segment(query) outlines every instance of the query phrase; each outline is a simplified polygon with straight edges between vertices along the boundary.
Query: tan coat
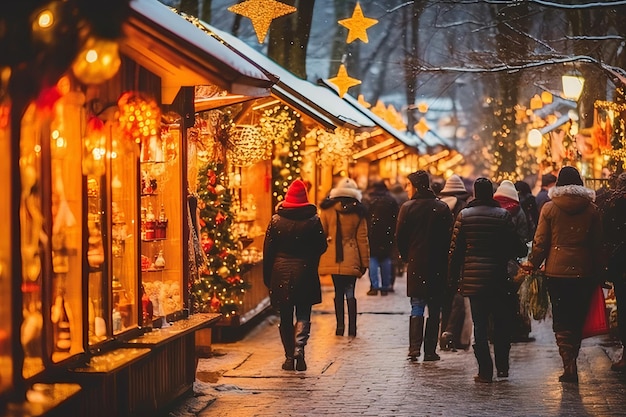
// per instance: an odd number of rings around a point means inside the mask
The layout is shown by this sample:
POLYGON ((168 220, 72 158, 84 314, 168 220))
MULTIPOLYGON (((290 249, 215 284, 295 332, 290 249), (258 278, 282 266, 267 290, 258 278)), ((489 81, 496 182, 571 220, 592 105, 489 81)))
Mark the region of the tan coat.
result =
POLYGON ((359 277, 363 275, 369 264, 369 246, 367 226, 367 219, 357 211, 351 209, 352 205, 347 206, 338 200, 328 208, 325 204, 320 214, 321 222, 328 241, 328 249, 321 257, 319 269, 319 273, 325 275, 329 274, 354 276, 359 277), (337 231, 337 212, 340 219, 343 250, 343 261, 337 262, 336 241, 337 231))

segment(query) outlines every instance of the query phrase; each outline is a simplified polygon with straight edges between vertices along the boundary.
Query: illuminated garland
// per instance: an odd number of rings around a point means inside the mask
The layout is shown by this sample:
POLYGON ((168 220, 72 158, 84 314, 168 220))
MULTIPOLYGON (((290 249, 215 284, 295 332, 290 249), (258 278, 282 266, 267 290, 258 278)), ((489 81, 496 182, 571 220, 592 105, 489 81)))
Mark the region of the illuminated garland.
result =
POLYGON ((289 185, 293 180, 301 176, 301 170, 302 160, 301 149, 303 142, 301 135, 302 125, 299 113, 286 106, 277 106, 272 109, 265 110, 261 122, 262 135, 270 138, 274 141, 272 163, 272 194, 273 206, 282 201, 289 185))
POLYGON ((354 131, 350 129, 340 128, 336 128, 334 133, 329 132, 319 129, 309 132, 309 135, 315 135, 319 147, 318 158, 318 163, 326 166, 330 166, 341 169, 346 164, 352 161, 352 156, 355 152, 355 138, 354 131))
MULTIPOLYGON (((621 163, 621 169, 626 169, 626 122, 621 114, 626 112, 626 103, 603 101, 598 100, 594 102, 595 109, 602 109, 614 112, 614 122, 612 123, 613 129, 610 140, 611 148, 602 150, 602 154, 608 157, 608 166, 611 171, 618 172, 618 163, 621 163)), ((618 99, 624 99, 623 90, 618 89, 618 99)))
POLYGON ((198 207, 200 211, 200 240, 201 246, 208 260, 208 268, 200 272, 199 277, 192 285, 192 301, 195 311, 206 312, 220 312, 226 316, 237 314, 239 307, 243 302, 243 294, 250 285, 241 278, 240 263, 238 256, 239 243, 233 234, 231 227, 234 220, 231 210, 232 197, 227 187, 224 165, 219 163, 209 162, 199 170, 198 181, 198 207))

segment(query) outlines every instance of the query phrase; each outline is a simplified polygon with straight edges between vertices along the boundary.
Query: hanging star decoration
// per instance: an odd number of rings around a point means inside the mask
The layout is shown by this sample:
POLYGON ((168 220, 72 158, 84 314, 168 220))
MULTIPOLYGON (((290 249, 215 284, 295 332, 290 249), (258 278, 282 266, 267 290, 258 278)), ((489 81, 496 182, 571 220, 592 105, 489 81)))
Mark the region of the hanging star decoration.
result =
POLYGON ((346 94, 348 89, 351 87, 361 84, 361 81, 357 79, 349 77, 346 69, 344 64, 341 64, 336 77, 328 79, 328 81, 338 87, 339 91, 339 95, 342 99, 345 94, 346 94))
POLYGON ((423 116, 422 118, 420 118, 419 122, 414 125, 414 129, 417 131, 421 138, 423 138, 430 129, 426 120, 423 116))
POLYGON ((366 30, 370 27, 378 23, 378 20, 370 18, 364 17, 360 4, 357 2, 351 18, 339 20, 338 23, 349 30, 347 39, 347 43, 350 43, 357 39, 361 39, 364 43, 368 43, 368 38, 366 30))
POLYGON ((425 102, 420 102, 419 104, 418 102, 417 108, 420 113, 425 113, 428 111, 429 107, 429 105, 425 102))
POLYGON ((363 94, 359 94, 357 99, 358 103, 362 105, 362 106, 366 108, 370 108, 371 106, 371 104, 365 100, 363 94))
POLYGON ((259 43, 263 43, 269 30, 270 25, 274 19, 295 12, 296 8, 274 0, 248 0, 230 7, 227 9, 234 13, 239 14, 250 19, 258 39, 259 43))

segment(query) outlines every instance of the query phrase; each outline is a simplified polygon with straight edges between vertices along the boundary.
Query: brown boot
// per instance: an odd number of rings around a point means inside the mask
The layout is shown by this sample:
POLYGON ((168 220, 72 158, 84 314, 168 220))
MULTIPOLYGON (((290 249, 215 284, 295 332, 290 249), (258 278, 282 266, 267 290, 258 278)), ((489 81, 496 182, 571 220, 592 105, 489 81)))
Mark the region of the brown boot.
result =
POLYGON ((344 299, 342 298, 335 298, 334 301, 336 320, 337 323, 335 335, 339 336, 343 336, 345 330, 344 299))
POLYGON ((355 337, 357 333, 357 300, 354 298, 348 298, 346 301, 347 305, 348 315, 348 336, 355 337))
POLYGON ((578 384, 577 362, 578 350, 580 345, 575 342, 571 331, 558 331, 560 332, 555 332, 556 340, 560 355, 562 359, 564 372, 559 378, 560 383, 561 382, 573 383, 578 384))

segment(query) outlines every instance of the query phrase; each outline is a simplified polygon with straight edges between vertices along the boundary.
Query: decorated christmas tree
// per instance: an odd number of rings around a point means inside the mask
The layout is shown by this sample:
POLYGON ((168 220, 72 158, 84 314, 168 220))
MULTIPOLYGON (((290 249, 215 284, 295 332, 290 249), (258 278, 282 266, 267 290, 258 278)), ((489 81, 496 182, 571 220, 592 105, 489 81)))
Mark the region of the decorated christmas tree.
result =
POLYGON ((208 260, 208 266, 200 272, 199 277, 192 285, 192 298, 195 310, 202 312, 220 312, 226 316, 237 314, 245 291, 250 286, 241 279, 238 255, 239 243, 232 233, 231 226, 234 219, 231 210, 232 197, 227 186, 224 165, 220 163, 210 162, 199 169, 198 176, 198 197, 200 240, 201 246, 208 260))

